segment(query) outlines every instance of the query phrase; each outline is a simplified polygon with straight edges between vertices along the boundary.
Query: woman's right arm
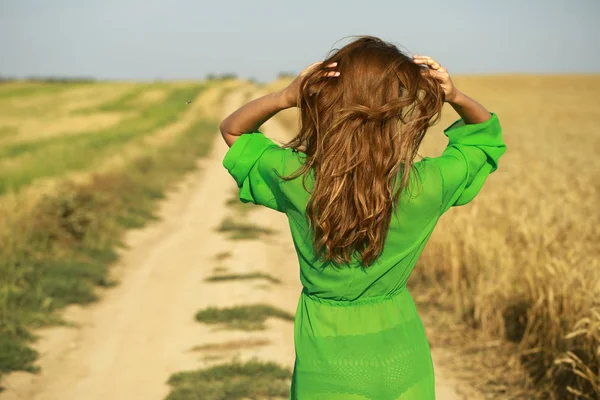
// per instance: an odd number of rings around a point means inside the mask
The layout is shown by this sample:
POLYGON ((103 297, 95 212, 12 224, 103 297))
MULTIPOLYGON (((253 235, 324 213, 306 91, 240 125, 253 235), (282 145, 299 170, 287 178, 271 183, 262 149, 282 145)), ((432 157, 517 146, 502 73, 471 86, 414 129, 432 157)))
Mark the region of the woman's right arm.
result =
POLYGON ((491 117, 491 113, 482 105, 473 99, 456 89, 456 94, 450 99, 446 100, 460 116, 466 124, 475 124, 485 122, 491 117))
POLYGON ((500 158, 506 151, 506 145, 503 140, 501 127, 497 115, 490 113, 480 104, 456 89, 453 84, 446 69, 430 57, 415 56, 415 63, 428 66, 424 73, 434 77, 440 84, 444 91, 445 99, 462 118, 443 131, 450 141, 441 156, 432 159, 439 169, 441 180, 441 194, 440 214, 446 212, 450 207, 463 205, 471 201, 479 192, 490 174, 498 168, 498 162, 500 158))
POLYGON ((413 56, 414 62, 419 65, 423 65, 427 66, 426 72, 437 80, 444 91, 445 99, 461 117, 465 124, 475 124, 487 121, 491 116, 490 112, 482 105, 473 99, 458 90, 454 85, 447 70, 434 59, 428 56, 413 56))

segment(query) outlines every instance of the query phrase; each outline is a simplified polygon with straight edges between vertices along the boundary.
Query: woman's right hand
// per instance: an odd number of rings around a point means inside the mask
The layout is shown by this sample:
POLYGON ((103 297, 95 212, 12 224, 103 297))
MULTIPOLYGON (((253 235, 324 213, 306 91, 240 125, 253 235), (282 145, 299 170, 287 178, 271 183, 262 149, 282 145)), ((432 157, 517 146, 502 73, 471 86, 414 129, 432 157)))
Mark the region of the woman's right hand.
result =
POLYGON ((451 102, 455 99, 459 92, 454 85, 450 77, 449 72, 434 59, 428 56, 413 55, 413 61, 419 65, 424 65, 429 68, 425 71, 439 82, 444 92, 446 102, 451 102))

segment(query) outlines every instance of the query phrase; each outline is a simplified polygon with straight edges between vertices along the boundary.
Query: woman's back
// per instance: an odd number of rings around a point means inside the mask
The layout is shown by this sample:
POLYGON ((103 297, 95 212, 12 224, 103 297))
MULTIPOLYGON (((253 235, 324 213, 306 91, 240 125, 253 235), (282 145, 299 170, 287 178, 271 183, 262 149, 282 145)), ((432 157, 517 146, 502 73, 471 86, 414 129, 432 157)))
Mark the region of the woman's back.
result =
POLYGON ((314 181, 313 174, 309 172, 305 183, 301 177, 288 181, 279 180, 278 175, 288 175, 297 170, 303 164, 305 157, 304 153, 282 148, 259 132, 242 136, 230 150, 224 161, 224 165, 232 174, 240 186, 240 198, 287 214, 300 265, 302 282, 307 293, 325 299, 353 301, 359 298, 388 295, 405 286, 411 271, 440 216, 453 205, 463 205, 472 200, 480 190, 489 174, 496 169, 498 160, 505 150, 498 118, 495 114, 487 121, 480 124, 466 125, 460 120, 445 131, 450 142, 441 156, 433 158, 426 157, 415 163, 409 186, 400 197, 398 212, 393 213, 382 254, 373 264, 363 269, 357 259, 340 269, 318 259, 313 246, 313 238, 306 212, 306 207, 314 181))

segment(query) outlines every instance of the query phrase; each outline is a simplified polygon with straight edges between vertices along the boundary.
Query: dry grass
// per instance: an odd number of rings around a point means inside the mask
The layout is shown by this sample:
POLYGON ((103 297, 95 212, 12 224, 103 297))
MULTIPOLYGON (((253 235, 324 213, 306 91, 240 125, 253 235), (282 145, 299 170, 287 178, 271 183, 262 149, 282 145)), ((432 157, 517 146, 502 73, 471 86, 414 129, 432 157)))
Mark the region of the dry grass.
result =
MULTIPOLYGON (((442 218, 424 253, 415 278, 434 285, 462 319, 488 333, 518 343, 518 352, 514 355, 528 371, 544 398, 597 398, 600 394, 600 279, 599 264, 600 217, 597 212, 600 196, 600 162, 595 155, 600 148, 600 138, 596 124, 600 103, 596 94, 600 87, 600 77, 524 77, 456 79, 456 84, 498 114, 503 126, 507 151, 498 169, 471 205, 454 209, 442 218)), ((423 147, 425 154, 439 154, 445 144, 432 135, 423 147)), ((447 112, 443 127, 454 119, 453 113, 447 112)))
MULTIPOLYGON (((122 83, 124 84, 71 84, 57 85, 57 91, 43 91, 50 85, 44 85, 36 90, 22 92, 15 95, 3 95, 0 90, 0 132, 10 130, 11 134, 0 136, 0 145, 11 143, 31 141, 67 134, 73 134, 97 130, 110 127, 131 114, 122 111, 116 112, 97 112, 90 115, 83 115, 78 111, 94 109, 106 103, 113 102, 128 92, 147 85, 122 83), (59 86, 64 86, 61 91, 59 86)), ((36 88, 30 83, 17 83, 10 85, 14 90, 19 89, 36 88)))
MULTIPOLYGON (((476 199, 466 206, 454 208, 442 217, 427 246, 411 279, 415 293, 429 293, 429 302, 447 305, 466 326, 474 327, 491 336, 515 343, 513 358, 527 370, 540 397, 545 399, 600 398, 600 243, 600 157, 600 129, 597 124, 600 113, 600 76, 508 76, 504 77, 455 77, 455 83, 461 90, 479 100, 498 115, 503 126, 507 149, 498 169, 490 178, 476 199)), ((448 143, 441 131, 458 117, 449 107, 444 113, 441 123, 430 131, 421 148, 422 155, 437 156, 448 143)), ((296 114, 288 113, 279 120, 293 128, 296 123, 296 114)), ((285 80, 273 84, 272 88, 278 88, 285 84, 285 80)))
POLYGON ((165 88, 159 88, 146 91, 141 95, 136 98, 133 102, 136 106, 144 107, 150 104, 154 104, 164 100, 168 94, 168 90, 165 90, 165 88))
MULTIPOLYGON (((207 154, 218 124, 217 115, 203 112, 203 90, 218 91, 222 83, 195 83, 190 84, 159 84, 169 93, 160 104, 140 105, 136 102, 145 91, 156 89, 157 84, 123 84, 127 89, 90 108, 90 103, 73 113, 79 117, 92 116, 98 111, 117 113, 133 113, 137 115, 118 129, 98 132, 90 146, 86 146, 87 132, 71 137, 63 135, 48 139, 40 137, 25 146, 0 144, 0 153, 12 162, 13 168, 32 172, 31 183, 23 182, 18 191, 9 191, 0 196, 0 369, 0 375, 15 370, 33 371, 36 354, 28 345, 32 339, 29 328, 56 322, 58 318, 55 311, 69 303, 84 303, 94 300, 94 286, 112 284, 106 280, 107 267, 116 259, 115 247, 119 245, 120 232, 131 227, 137 227, 154 218, 153 212, 156 202, 178 177, 197 166, 197 158, 207 154), (82 160, 82 168, 73 168, 65 163, 69 159, 82 160), (190 97, 195 98, 191 106, 185 104, 190 97)), ((103 84, 10 84, 0 87, 0 101, 31 96, 40 101, 43 106, 63 110, 61 99, 66 99, 71 91, 89 91, 95 88, 102 92, 103 84), (55 96, 55 104, 46 102, 46 96, 55 96)), ((4 169, 3 173, 11 179, 10 171, 4 169)), ((42 112, 38 117, 45 118, 50 114, 42 112)))
POLYGON ((37 114, 53 114, 57 112, 63 114, 85 109, 92 108, 114 101, 126 93, 136 88, 147 86, 149 84, 133 83, 89 83, 83 84, 75 83, 53 84, 21 82, 4 85, 0 93, 0 100, 3 106, 2 113, 37 114), (55 89, 51 90, 54 85, 55 89))
POLYGON ((25 119, 18 116, 4 117, 1 124, 7 129, 13 128, 13 134, 7 135, 0 140, 1 145, 29 142, 60 136, 81 134, 86 132, 91 134, 96 130, 102 130, 113 126, 130 116, 130 114, 113 112, 100 112, 89 115, 72 114, 60 115, 40 116, 36 118, 29 118, 25 119))

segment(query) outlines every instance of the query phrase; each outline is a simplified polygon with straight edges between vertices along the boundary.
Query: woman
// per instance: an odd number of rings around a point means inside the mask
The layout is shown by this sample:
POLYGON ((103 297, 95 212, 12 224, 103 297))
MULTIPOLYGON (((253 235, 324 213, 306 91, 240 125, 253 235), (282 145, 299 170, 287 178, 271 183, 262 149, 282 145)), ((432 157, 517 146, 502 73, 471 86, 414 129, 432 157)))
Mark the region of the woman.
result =
POLYGON ((395 46, 372 36, 362 36, 305 70, 286 88, 250 102, 228 116, 220 125, 223 137, 230 147, 222 163, 237 182, 241 201, 262 205, 287 215, 300 266, 300 276, 303 287, 296 314, 294 339, 296 355, 290 398, 303 400, 402 399, 434 399, 434 371, 426 334, 406 284, 416 262, 441 215, 452 206, 465 205, 477 195, 489 174, 497 169, 499 159, 506 149, 498 117, 455 87, 446 69, 433 59, 425 56, 408 57, 395 46), (437 121, 444 101, 448 102, 461 118, 443 132, 450 141, 441 156, 415 161, 417 150, 428 128, 437 121), (301 117, 299 135, 282 148, 258 131, 260 126, 279 111, 291 107, 299 107, 301 117))

